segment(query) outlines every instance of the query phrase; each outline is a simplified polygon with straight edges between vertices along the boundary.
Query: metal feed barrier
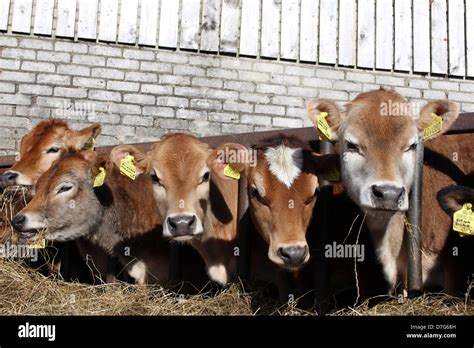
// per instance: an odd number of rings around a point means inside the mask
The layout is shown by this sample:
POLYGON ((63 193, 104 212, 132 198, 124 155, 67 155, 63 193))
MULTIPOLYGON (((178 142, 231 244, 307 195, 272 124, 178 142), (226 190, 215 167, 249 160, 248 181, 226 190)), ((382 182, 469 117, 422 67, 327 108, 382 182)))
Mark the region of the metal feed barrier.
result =
MULTIPOLYGON (((417 146, 415 176, 410 198, 410 207, 408 213, 408 220, 413 232, 408 234, 408 291, 410 296, 414 296, 422 292, 421 243, 422 186, 424 145, 417 146)), ((312 127, 272 131, 216 136, 199 138, 212 147, 228 142, 233 142, 248 146, 252 146, 269 137, 281 134, 297 137, 303 141, 309 143, 313 149, 317 149, 324 154, 333 153, 335 147, 328 141, 319 141, 318 131, 312 127)), ((247 181, 244 175, 239 181, 238 204, 238 243, 240 251, 237 268, 238 274, 241 279, 248 279, 250 272, 250 218, 248 212, 247 181)), ((329 295, 329 276, 327 259, 324 257, 323 248, 319 248, 316 255, 315 270, 316 274, 315 287, 316 302, 320 311, 325 312, 329 295)), ((451 134, 474 133, 474 113, 462 113, 451 128, 443 137, 451 134)), ((319 198, 321 202, 321 209, 325 209, 331 194, 330 183, 326 181, 321 182, 322 189, 319 198)), ((171 279, 175 279, 179 271, 179 256, 176 249, 171 251, 170 273, 171 279)), ((317 237, 317 245, 325 245, 328 238, 328 227, 327 220, 323 218, 319 222, 322 232, 317 237)), ((15 161, 14 156, 0 157, 0 173, 10 167, 15 161)), ((142 151, 148 151, 154 142, 133 144, 142 151)), ((98 153, 109 153, 114 146, 98 147, 98 153)))

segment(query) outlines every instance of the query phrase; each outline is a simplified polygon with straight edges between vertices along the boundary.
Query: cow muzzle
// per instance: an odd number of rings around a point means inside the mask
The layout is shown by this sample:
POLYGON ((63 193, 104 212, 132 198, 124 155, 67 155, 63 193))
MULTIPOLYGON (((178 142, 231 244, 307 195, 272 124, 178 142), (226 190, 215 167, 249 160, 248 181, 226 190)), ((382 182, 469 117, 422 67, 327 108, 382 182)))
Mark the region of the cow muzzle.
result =
POLYGON ((39 230, 35 228, 30 228, 28 222, 28 217, 25 215, 20 213, 16 215, 15 215, 13 219, 12 218, 11 223, 13 227, 18 233, 21 240, 30 240, 34 239, 38 236, 39 232, 39 230))
POLYGON ((0 187, 5 187, 9 186, 16 185, 17 180, 19 176, 19 174, 15 172, 9 171, 8 171, 1 175, 0 180, 0 187))
POLYGON ((300 244, 296 244, 292 245, 285 245, 278 248, 276 253, 278 257, 280 262, 284 267, 292 269, 297 269, 309 260, 309 250, 307 244, 302 245, 300 244))
POLYGON ((202 233, 202 228, 197 228, 201 225, 198 218, 195 214, 176 214, 167 216, 163 235, 177 241, 183 241, 190 240, 196 237, 202 233))
POLYGON ((406 191, 404 187, 397 186, 388 184, 383 184, 381 185, 372 185, 370 188, 370 195, 373 206, 375 209, 388 210, 403 210, 404 207, 406 191))

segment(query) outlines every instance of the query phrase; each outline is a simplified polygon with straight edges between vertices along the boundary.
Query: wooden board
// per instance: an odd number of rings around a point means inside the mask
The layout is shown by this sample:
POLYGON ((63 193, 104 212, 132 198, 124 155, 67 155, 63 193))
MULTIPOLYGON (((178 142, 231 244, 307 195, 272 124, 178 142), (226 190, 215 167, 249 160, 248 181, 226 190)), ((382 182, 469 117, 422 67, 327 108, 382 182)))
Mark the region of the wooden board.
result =
POLYGON ((262 16, 261 39, 261 57, 277 58, 279 55, 279 47, 280 15, 280 9, 281 5, 278 1, 272 0, 262 0, 262 16))
POLYGON ((122 1, 121 6, 120 13, 120 17, 118 37, 118 41, 122 43, 126 43, 133 44, 137 42, 138 33, 137 28, 138 2, 138 0, 128 0, 126 1, 122 1))
POLYGON ((448 62, 447 31, 447 5, 446 0, 432 0, 431 7, 431 47, 432 56, 431 54, 432 73, 441 74, 446 74, 448 71, 448 62))
POLYGON ((320 16, 319 23, 320 21, 319 37, 319 63, 328 63, 335 64, 337 57, 336 43, 337 41, 337 32, 338 14, 337 1, 329 0, 320 0, 320 16))
POLYGON ((6 31, 8 27, 8 23, 10 4, 10 0, 0 0, 0 30, 6 31))
POLYGON ((241 0, 223 0, 222 5, 221 31, 220 34, 220 51, 230 53, 237 53, 238 47, 240 16, 240 12, 241 0))
POLYGON ((411 0, 395 0, 395 12, 394 16, 395 20, 395 60, 394 64, 395 70, 404 71, 412 71, 412 17, 411 0))
POLYGON ((414 51, 413 56, 413 70, 416 72, 422 72, 426 73, 430 72, 430 61, 431 57, 430 50, 430 15, 429 10, 430 4, 430 0, 418 0, 413 2, 413 47, 414 51))
POLYGON ((258 56, 259 32, 260 2, 252 0, 242 0, 241 28, 240 37, 240 55, 258 56))
POLYGON ((118 0, 101 0, 100 9, 99 32, 99 40, 104 41, 115 42, 117 37, 118 6, 118 0))
POLYGON ((300 32, 300 61, 315 62, 317 59, 318 35, 319 11, 319 0, 301 0, 300 32))
POLYGON ((375 12, 375 5, 373 0, 367 0, 365 1, 360 1, 358 9, 358 43, 357 66, 365 68, 373 68, 375 65, 375 22, 374 18, 375 12))
POLYGON ((63 37, 74 37, 75 32, 75 28, 76 8, 77 4, 76 1, 66 0, 58 0, 58 8, 57 13, 56 36, 63 37))
POLYGON ((185 4, 182 9, 181 20, 181 27, 180 46, 181 48, 198 50, 199 45, 199 37, 200 15, 200 0, 187 0, 182 4, 185 4))
POLYGON ((339 65, 350 66, 355 66, 356 62, 356 41, 357 37, 356 14, 356 0, 346 0, 343 6, 340 7, 339 16, 339 42, 338 61, 339 65))
POLYGON ((159 46, 164 47, 175 48, 177 44, 178 32, 178 25, 179 1, 171 1, 162 1, 161 4, 160 18, 159 33, 159 46))
POLYGON ((12 31, 22 33, 30 33, 31 29, 32 5, 32 0, 15 0, 13 3, 12 31))
POLYGON ((35 34, 48 35, 52 34, 53 15, 54 9, 54 0, 36 0, 35 20, 34 25, 34 30, 33 30, 35 34))
POLYGON ((97 26, 98 4, 98 0, 78 0, 79 12, 78 26, 78 30, 77 34, 78 38, 91 39, 95 39, 97 36, 97 26))
MULTIPOLYGON (((448 21, 449 65, 449 75, 464 76, 466 72, 466 68, 465 61, 466 57, 465 52, 465 37, 464 4, 464 0, 448 0, 448 21)), ((472 31, 473 27, 467 27, 467 31, 472 31)))
POLYGON ((299 0, 282 0, 281 29, 281 37, 280 58, 286 59, 297 60, 298 56, 298 48, 299 28, 297 24, 299 15, 299 0))

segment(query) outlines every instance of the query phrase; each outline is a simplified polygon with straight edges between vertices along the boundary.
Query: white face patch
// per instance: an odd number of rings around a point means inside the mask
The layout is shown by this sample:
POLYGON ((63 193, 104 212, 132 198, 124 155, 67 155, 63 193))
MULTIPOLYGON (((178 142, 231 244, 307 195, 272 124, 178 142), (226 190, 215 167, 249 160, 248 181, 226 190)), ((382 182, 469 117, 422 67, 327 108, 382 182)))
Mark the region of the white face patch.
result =
POLYGON ((282 183, 289 188, 291 187, 294 181, 299 175, 303 167, 303 150, 300 148, 292 149, 282 144, 275 148, 268 148, 265 152, 265 157, 269 164, 269 168, 271 172, 282 183))
POLYGON ((136 283, 141 285, 145 284, 147 271, 146 270, 146 265, 141 261, 137 261, 139 262, 135 262, 129 269, 128 272, 131 277, 136 281, 136 283))
POLYGON ((266 192, 264 186, 263 178, 260 174, 256 173, 254 176, 254 179, 255 187, 262 198, 266 196, 266 192))
POLYGON ((213 265, 208 268, 208 274, 210 279, 216 282, 222 286, 226 285, 228 281, 228 277, 226 267, 222 264, 216 264, 218 265, 213 265))

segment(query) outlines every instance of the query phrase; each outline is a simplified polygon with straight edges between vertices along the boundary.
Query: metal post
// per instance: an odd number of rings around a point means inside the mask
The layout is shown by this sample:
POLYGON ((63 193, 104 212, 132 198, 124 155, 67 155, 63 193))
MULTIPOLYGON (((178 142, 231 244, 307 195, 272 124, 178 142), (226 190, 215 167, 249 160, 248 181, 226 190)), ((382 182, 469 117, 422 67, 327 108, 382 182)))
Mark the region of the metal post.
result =
POLYGON ((246 176, 242 175, 239 181, 238 194, 238 211, 237 230, 238 228, 237 240, 239 251, 239 255, 237 261, 237 271, 238 277, 242 280, 248 280, 250 275, 250 257, 251 253, 250 236, 250 225, 248 207, 247 180, 246 176))
POLYGON ((423 291, 421 259, 421 239, 422 217, 422 194, 423 172, 423 162, 424 148, 423 139, 420 137, 416 151, 416 159, 414 179, 411 191, 409 204, 408 219, 410 226, 408 233, 408 243, 407 247, 408 257, 408 274, 407 278, 408 294, 410 298, 418 295, 423 291))

